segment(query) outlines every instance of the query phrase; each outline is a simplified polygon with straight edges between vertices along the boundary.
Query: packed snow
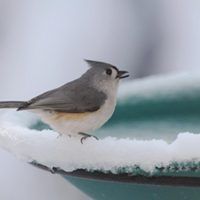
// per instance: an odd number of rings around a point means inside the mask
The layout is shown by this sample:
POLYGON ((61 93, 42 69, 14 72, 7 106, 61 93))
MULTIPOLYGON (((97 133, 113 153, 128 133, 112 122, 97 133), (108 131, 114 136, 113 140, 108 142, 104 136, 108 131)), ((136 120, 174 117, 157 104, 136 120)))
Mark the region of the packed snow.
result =
POLYGON ((143 170, 147 172, 153 172, 156 166, 160 166, 164 167, 176 162, 182 163, 187 162, 191 162, 196 163, 200 162, 200 134, 184 133, 179 134, 176 140, 170 144, 163 140, 136 140, 127 138, 123 139, 119 139, 111 137, 106 137, 97 141, 93 138, 86 139, 82 145, 80 139, 66 136, 58 137, 57 133, 51 130, 45 130, 39 131, 30 129, 31 122, 35 123, 36 119, 30 114, 11 111, 7 112, 1 113, 0 122, 0 147, 10 152, 27 162, 35 161, 50 168, 54 167, 58 167, 68 172, 78 169, 110 171, 113 173, 117 173, 118 169, 125 168, 130 169, 133 167, 138 166, 143 170))

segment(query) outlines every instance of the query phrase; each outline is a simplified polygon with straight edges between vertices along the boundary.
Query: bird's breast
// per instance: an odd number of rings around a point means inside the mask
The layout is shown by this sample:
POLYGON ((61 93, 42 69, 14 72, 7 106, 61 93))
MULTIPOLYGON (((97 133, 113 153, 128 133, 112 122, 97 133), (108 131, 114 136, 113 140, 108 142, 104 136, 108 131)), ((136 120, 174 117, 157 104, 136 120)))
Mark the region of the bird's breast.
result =
POLYGON ((72 113, 58 112, 54 112, 52 116, 54 119, 54 120, 58 121, 63 120, 69 121, 73 120, 71 121, 83 120, 89 116, 87 115, 91 115, 90 114, 89 112, 81 113, 72 113))
POLYGON ((50 125, 53 129, 62 134, 71 134, 81 132, 86 132, 86 133, 97 129, 101 127, 112 115, 114 111, 116 103, 115 99, 107 99, 100 109, 94 112, 76 113, 71 113, 52 111, 53 112, 43 111, 38 113, 41 117, 44 122, 50 125))

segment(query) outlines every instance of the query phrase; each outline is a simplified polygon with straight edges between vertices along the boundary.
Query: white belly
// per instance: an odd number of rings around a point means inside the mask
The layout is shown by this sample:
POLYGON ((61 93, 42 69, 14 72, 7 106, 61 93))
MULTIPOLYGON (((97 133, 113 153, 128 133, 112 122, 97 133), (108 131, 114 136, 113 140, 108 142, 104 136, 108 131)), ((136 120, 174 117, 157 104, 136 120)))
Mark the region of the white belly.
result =
POLYGON ((103 106, 99 110, 94 112, 80 113, 61 113, 57 112, 39 111, 37 113, 41 118, 44 122, 51 126, 51 128, 58 132, 58 133, 63 134, 71 135, 76 134, 80 132, 88 133, 97 129, 101 127, 112 115, 114 111, 116 104, 116 99, 115 97, 108 100, 106 100, 103 106))

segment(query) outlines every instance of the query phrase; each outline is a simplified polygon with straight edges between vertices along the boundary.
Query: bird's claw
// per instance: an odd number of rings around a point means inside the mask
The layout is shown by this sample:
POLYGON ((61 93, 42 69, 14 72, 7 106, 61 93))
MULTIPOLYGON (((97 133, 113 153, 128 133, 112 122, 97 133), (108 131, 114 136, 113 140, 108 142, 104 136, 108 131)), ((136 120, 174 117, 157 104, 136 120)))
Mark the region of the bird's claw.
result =
POLYGON ((56 167, 52 167, 51 169, 50 167, 50 171, 53 175, 54 174, 58 171, 58 168, 56 167))
POLYGON ((80 140, 82 145, 84 143, 82 142, 88 138, 92 137, 96 139, 97 140, 99 140, 98 137, 91 135, 87 135, 83 136, 80 140))

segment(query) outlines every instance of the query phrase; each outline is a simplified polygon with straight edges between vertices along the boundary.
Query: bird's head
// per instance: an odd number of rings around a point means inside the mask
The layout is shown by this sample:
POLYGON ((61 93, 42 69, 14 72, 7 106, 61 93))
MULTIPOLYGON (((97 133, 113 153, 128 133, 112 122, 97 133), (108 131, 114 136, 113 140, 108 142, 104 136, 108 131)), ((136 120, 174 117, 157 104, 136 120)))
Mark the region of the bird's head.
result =
POLYGON ((109 89, 109 90, 113 88, 114 89, 118 87, 119 80, 129 77, 129 73, 127 71, 123 71, 119 70, 116 66, 110 65, 112 64, 102 62, 89 60, 85 60, 88 64, 90 68, 84 75, 85 77, 86 75, 89 80, 92 80, 93 84, 95 84, 98 88, 103 89, 109 89))

